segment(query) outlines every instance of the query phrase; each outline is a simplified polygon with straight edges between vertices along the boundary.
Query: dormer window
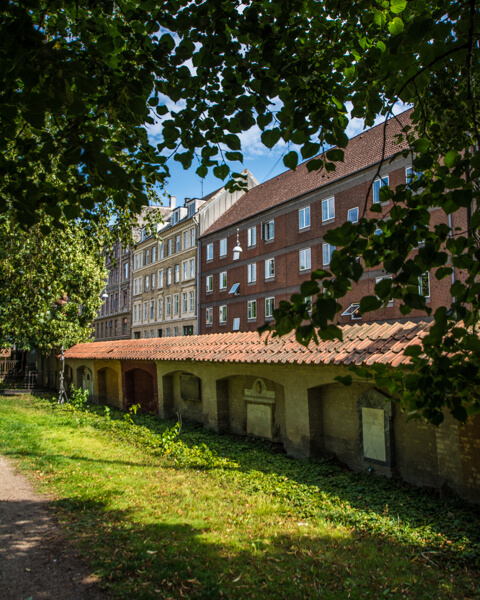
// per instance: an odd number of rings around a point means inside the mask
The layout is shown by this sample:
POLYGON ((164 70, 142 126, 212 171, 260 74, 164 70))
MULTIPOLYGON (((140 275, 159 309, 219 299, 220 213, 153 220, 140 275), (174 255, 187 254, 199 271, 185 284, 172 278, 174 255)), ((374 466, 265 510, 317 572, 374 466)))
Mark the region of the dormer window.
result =
POLYGON ((174 225, 178 223, 180 219, 180 211, 181 210, 177 209, 172 213, 171 220, 171 225, 174 225))
POLYGON ((195 213, 195 202, 193 202, 189 204, 187 208, 187 217, 192 217, 195 213))

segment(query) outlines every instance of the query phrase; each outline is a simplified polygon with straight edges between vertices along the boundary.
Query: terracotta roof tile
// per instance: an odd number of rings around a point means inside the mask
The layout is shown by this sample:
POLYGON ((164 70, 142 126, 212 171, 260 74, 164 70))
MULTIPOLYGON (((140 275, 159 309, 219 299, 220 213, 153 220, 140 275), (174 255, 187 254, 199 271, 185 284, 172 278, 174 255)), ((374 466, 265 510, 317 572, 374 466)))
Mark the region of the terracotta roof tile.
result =
POLYGON ((385 149, 383 153, 384 133, 384 122, 352 138, 344 151, 344 161, 336 164, 336 171, 329 173, 319 169, 308 173, 307 161, 297 166, 295 171, 289 170, 249 190, 228 210, 213 223, 201 237, 230 226, 282 203, 307 193, 380 162, 383 154, 385 159, 390 158, 406 147, 406 143, 400 145, 396 144, 396 137, 404 126, 410 123, 411 109, 389 120, 385 129, 385 149))
POLYGON ((392 324, 386 323, 379 324, 369 323, 342 326, 344 340, 320 341, 317 347, 313 342, 306 348, 298 343, 293 334, 282 338, 272 338, 265 344, 266 334, 261 336, 256 332, 229 333, 192 336, 97 342, 76 345, 65 352, 65 358, 91 360, 142 360, 209 362, 232 363, 325 364, 370 364, 380 362, 394 366, 407 363, 410 359, 402 354, 405 348, 413 344, 419 344, 422 338, 428 331, 431 323, 401 323, 397 322, 392 324))

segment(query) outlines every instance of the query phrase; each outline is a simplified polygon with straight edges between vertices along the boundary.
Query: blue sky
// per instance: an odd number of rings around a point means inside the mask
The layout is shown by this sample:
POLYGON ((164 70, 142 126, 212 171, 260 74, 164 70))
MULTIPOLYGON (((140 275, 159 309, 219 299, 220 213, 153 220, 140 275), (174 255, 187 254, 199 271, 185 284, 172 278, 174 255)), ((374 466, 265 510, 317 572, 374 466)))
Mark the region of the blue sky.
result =
MULTIPOLYGON (((231 170, 240 171, 244 168, 248 168, 260 184, 278 175, 286 170, 282 158, 291 149, 284 143, 279 143, 272 149, 267 148, 260 142, 260 130, 256 127, 240 135, 244 157, 244 164, 234 163, 230 164, 231 170)), ((189 170, 184 170, 181 164, 171 158, 169 164, 171 175, 165 186, 165 191, 176 197, 176 206, 183 206, 185 198, 202 197, 202 181, 203 181, 203 197, 222 186, 227 180, 223 181, 215 177, 213 173, 209 173, 203 180, 196 175, 195 171, 198 165, 193 164, 189 170)), ((347 131, 348 138, 360 134, 364 129, 363 121, 359 119, 351 119, 347 131)), ((150 138, 154 142, 162 132, 160 126, 152 126, 150 130, 150 138)), ((406 105, 397 105, 394 110, 395 115, 407 109, 406 105)), ((384 119, 380 116, 375 124, 381 123, 384 119)), ((162 202, 167 205, 168 200, 162 202)))

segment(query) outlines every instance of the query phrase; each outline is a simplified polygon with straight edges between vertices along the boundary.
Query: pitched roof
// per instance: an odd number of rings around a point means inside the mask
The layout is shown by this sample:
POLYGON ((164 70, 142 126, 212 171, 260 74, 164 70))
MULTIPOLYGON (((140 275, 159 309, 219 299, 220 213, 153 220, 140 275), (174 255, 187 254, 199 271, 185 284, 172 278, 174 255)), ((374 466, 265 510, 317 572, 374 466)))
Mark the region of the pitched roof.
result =
POLYGON ((404 323, 367 323, 342 326, 343 340, 322 341, 317 345, 311 343, 307 349, 297 342, 293 334, 280 338, 269 339, 265 345, 266 334, 261 336, 256 332, 239 332, 191 336, 96 342, 77 344, 65 352, 65 357, 73 359, 118 360, 143 360, 208 362, 227 363, 281 363, 340 365, 384 363, 394 367, 408 363, 410 359, 403 354, 405 347, 414 344, 419 344, 428 331, 430 322, 404 323))
POLYGON ((347 146, 344 150, 344 162, 336 162, 336 170, 329 173, 322 169, 308 172, 307 161, 297 166, 295 171, 289 170, 249 190, 204 233, 201 237, 222 229, 273 207, 319 188, 380 162, 383 158, 388 159, 407 147, 407 143, 397 144, 396 136, 400 134, 403 127, 410 123, 410 115, 413 109, 409 110, 350 139, 347 146))

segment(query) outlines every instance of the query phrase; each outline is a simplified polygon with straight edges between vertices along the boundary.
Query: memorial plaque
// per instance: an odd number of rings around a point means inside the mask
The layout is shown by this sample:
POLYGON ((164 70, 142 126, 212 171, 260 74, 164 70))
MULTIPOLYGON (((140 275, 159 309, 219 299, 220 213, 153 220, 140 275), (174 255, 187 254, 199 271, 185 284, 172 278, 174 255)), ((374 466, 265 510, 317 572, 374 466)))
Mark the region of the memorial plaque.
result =
POLYGON ((268 404, 263 404, 247 403, 247 435, 253 435, 263 437, 268 439, 272 439, 272 406, 268 404))
POLYGON ((385 425, 385 415, 384 410, 380 409, 367 408, 363 407, 362 412, 363 447, 364 453, 363 457, 384 462, 386 461, 385 425))

